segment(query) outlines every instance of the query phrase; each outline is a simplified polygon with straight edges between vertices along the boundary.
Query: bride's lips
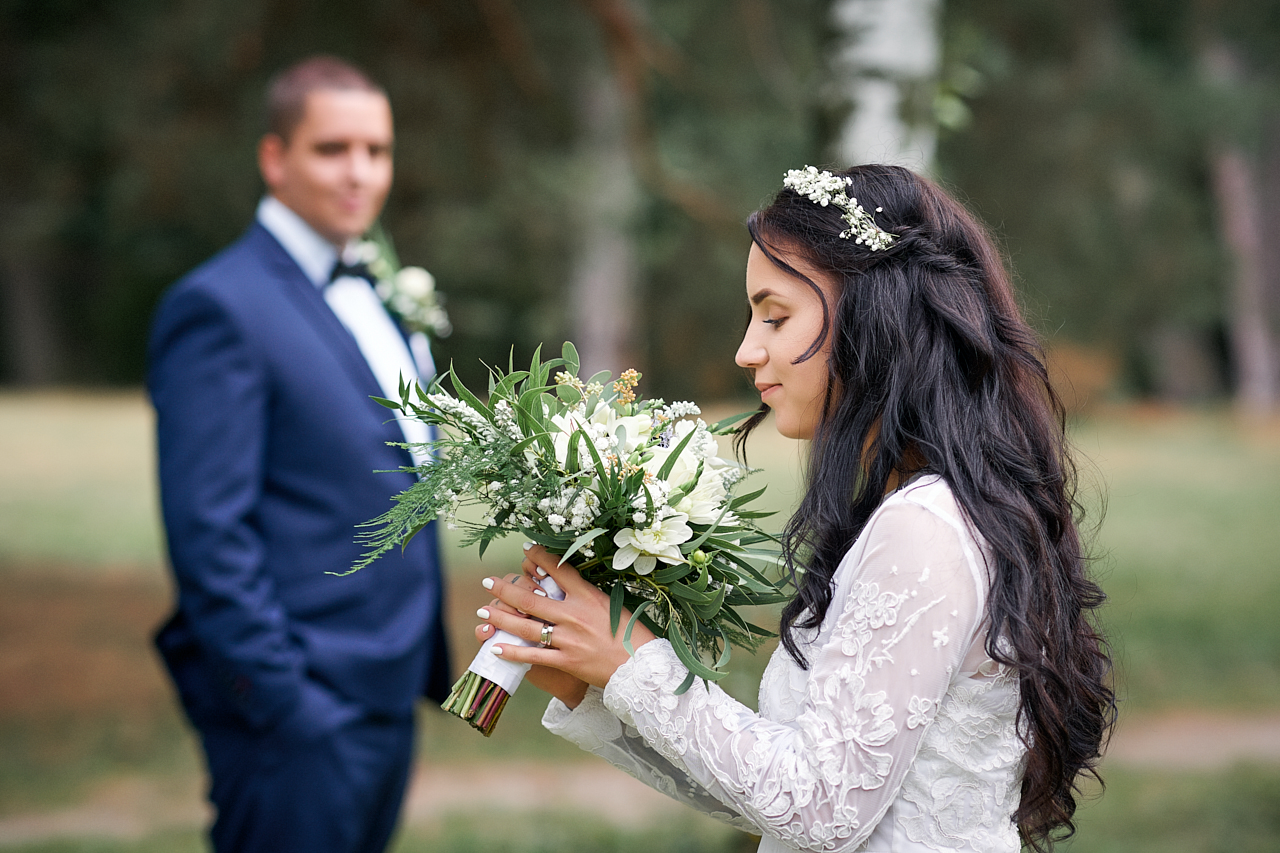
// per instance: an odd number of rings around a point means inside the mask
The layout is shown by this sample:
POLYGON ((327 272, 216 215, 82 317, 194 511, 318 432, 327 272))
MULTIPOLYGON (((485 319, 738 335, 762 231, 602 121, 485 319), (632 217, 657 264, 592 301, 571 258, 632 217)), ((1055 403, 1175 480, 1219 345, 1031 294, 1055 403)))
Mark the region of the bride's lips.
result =
POLYGON ((762 401, 767 403, 770 394, 781 387, 780 383, 771 385, 761 386, 756 386, 759 388, 762 401))

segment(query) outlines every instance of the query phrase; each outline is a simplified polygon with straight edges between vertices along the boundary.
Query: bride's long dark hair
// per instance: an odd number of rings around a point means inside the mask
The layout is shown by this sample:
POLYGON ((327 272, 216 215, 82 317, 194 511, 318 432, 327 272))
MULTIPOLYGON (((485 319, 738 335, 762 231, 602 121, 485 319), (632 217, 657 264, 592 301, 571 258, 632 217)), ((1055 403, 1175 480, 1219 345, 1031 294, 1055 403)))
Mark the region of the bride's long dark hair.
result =
MULTIPOLYGON (((753 241, 778 267, 808 284, 823 301, 825 331, 797 361, 816 356, 830 336, 827 397, 810 451, 806 493, 783 535, 789 568, 803 567, 797 596, 782 611, 782 642, 795 661, 808 668, 795 631, 819 627, 831 603, 834 570, 882 499, 892 478, 922 470, 943 476, 970 522, 989 546, 988 656, 1017 670, 1021 682, 1019 729, 1029 750, 1016 819, 1026 844, 1042 851, 1071 832, 1081 774, 1097 776, 1096 766, 1115 715, 1109 657, 1094 616, 1105 595, 1088 576, 1077 523, 1076 470, 1066 446, 1064 408, 1051 386, 1036 336, 1020 315, 1005 266, 984 228, 958 203, 929 181, 897 166, 860 166, 841 173, 854 181, 846 194, 879 211, 875 222, 898 238, 889 248, 876 252, 838 235, 847 227, 835 205, 824 207, 787 188, 747 222, 753 241), (837 287, 833 306, 818 285, 789 262, 797 260, 837 287)), ((768 413, 763 409, 738 432, 738 446, 768 413)))

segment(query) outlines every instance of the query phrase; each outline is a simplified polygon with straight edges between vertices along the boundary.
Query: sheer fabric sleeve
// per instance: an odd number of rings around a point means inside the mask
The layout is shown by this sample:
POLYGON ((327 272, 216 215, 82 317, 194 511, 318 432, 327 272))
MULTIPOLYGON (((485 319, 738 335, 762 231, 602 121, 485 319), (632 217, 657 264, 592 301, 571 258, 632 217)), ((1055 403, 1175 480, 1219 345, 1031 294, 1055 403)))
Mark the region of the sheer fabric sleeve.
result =
POLYGON ((603 695, 604 703, 625 726, 631 727, 671 765, 682 770, 706 792, 749 821, 760 831, 797 850, 852 851, 865 841, 894 800, 941 701, 981 627, 983 598, 973 540, 954 519, 898 496, 881 508, 837 572, 835 594, 820 640, 809 649, 808 694, 794 722, 768 721, 713 685, 698 682, 681 697, 673 693, 687 673, 666 640, 650 641, 613 675, 603 695))
POLYGON ((635 729, 625 727, 618 718, 603 705, 603 690, 590 686, 582 702, 572 710, 557 699, 552 700, 543 716, 543 725, 551 732, 602 758, 652 788, 686 805, 744 831, 756 833, 755 825, 711 795, 680 766, 669 761, 643 739, 635 729))

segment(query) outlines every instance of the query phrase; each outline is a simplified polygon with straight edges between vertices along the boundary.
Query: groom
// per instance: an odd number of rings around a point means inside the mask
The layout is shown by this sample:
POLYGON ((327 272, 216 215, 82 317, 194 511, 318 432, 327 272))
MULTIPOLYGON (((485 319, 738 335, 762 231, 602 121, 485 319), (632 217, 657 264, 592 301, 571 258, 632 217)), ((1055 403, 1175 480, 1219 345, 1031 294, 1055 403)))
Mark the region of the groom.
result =
POLYGON ((390 496, 413 484, 409 473, 375 473, 411 465, 411 454, 388 443, 426 440, 420 423, 392 421, 371 396, 398 397, 399 377, 429 379, 434 370, 426 346, 411 346, 383 308, 351 247, 381 212, 392 178, 393 119, 385 92, 358 70, 334 58, 314 57, 283 72, 269 86, 268 131, 259 146, 259 166, 267 188, 254 222, 237 242, 177 283, 162 300, 151 331, 148 386, 156 411, 162 508, 177 591, 177 610, 155 639, 206 754, 216 818, 211 831, 215 851, 378 853, 390 839, 404 792, 413 748, 413 709, 417 696, 443 700, 450 688, 441 615, 443 593, 434 524, 423 530, 406 548, 351 576, 335 577, 357 559, 356 526, 390 508, 390 496))

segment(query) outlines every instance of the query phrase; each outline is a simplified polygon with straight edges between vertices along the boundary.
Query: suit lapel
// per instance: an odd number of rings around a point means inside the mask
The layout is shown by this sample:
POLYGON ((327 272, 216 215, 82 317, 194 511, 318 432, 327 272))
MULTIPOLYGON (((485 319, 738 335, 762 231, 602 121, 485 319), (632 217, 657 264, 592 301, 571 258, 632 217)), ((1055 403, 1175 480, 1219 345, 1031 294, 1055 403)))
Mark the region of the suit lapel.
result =
MULTIPOLYGON (((254 227, 263 246, 263 257, 269 270, 280 283, 285 293, 339 361, 357 389, 364 397, 383 396, 382 391, 355 339, 330 308, 319 289, 310 281, 290 255, 268 231, 256 222, 254 227)), ((404 438, 399 427, 391 420, 384 425, 388 441, 402 442, 404 438)), ((405 449, 399 448, 407 466, 413 464, 412 456, 405 449)), ((370 411, 385 412, 370 401, 370 411)))
POLYGON ((306 276, 285 249, 260 224, 254 224, 264 245, 264 258, 270 271, 280 283, 285 293, 338 359, 359 390, 381 397, 381 390, 354 338, 329 307, 320 291, 306 276))

